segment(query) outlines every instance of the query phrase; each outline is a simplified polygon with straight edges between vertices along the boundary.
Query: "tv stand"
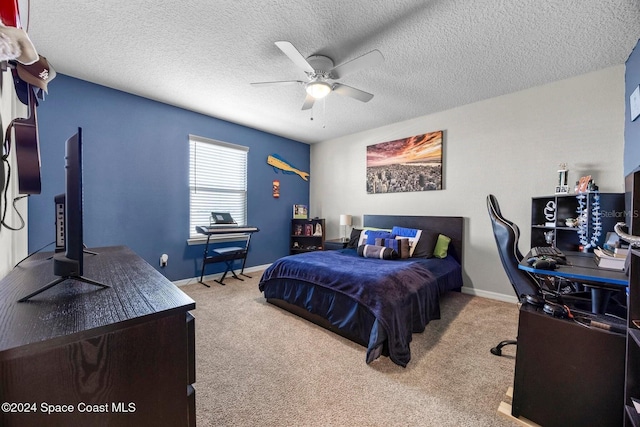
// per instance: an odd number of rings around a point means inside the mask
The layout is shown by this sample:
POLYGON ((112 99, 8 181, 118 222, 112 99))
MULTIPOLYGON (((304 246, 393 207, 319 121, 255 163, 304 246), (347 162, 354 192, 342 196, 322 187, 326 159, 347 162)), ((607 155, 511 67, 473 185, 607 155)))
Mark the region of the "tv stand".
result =
POLYGON ((0 283, 0 402, 18 402, 23 412, 0 411, 0 427, 133 426, 172 426, 195 427, 196 382, 195 319, 188 311, 195 309, 195 302, 159 272, 128 248, 123 247, 97 248, 99 257, 86 257, 85 275, 108 282, 111 287, 97 292, 83 292, 84 285, 54 287, 47 292, 47 298, 38 297, 26 304, 15 303, 17 296, 32 291, 38 284, 53 280, 51 262, 46 259, 52 253, 37 253, 7 274, 0 283), (55 411, 51 414, 41 409, 41 402, 55 411), (72 410, 60 411, 63 406, 72 410), (26 401, 34 404, 27 408, 26 401))
MULTIPOLYGON (((31 298, 67 280, 74 280, 97 286, 103 288, 109 288, 110 286, 85 277, 78 273, 79 269, 79 263, 76 261, 61 255, 53 255, 53 266, 54 274, 59 277, 37 290, 18 300, 18 302, 25 302, 31 298)), ((92 252, 84 249, 83 252, 88 254, 97 255, 97 252, 92 252)))
POLYGON ((39 289, 24 297, 18 300, 18 302, 26 302, 31 298, 67 280, 74 280, 97 286, 104 288, 109 288, 110 286, 93 280, 82 276, 64 276, 56 279, 39 289))

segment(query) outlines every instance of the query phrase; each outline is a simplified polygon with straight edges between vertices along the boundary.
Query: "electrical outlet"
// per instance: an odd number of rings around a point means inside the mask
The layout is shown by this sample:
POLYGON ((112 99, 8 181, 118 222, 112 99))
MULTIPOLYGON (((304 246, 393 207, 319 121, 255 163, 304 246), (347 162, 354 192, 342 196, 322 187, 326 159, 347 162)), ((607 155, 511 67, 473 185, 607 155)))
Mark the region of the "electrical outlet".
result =
POLYGON ((160 258, 160 267, 166 267, 168 262, 168 255, 166 254, 162 254, 160 258))

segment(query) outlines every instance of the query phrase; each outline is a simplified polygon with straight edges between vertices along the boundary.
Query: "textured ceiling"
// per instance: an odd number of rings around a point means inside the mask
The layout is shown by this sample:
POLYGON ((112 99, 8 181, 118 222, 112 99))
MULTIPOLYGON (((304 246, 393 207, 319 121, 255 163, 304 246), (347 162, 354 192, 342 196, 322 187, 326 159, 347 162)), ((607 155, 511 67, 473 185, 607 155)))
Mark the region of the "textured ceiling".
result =
MULTIPOLYGON (((636 0, 326 0, 215 0, 32 0, 27 14, 26 0, 20 0, 23 27, 29 19, 28 33, 40 54, 46 56, 57 72, 310 144, 366 130, 624 63, 640 36, 640 2, 636 0), (367 104, 333 93, 306 112, 301 110, 305 94, 303 85, 252 87, 251 82, 305 79, 305 75, 273 42, 282 40, 291 42, 305 57, 315 54, 327 55, 338 65, 377 48, 386 57, 383 64, 345 76, 340 82, 376 95, 367 104)), ((55 96, 55 86, 52 82, 50 96, 55 96)))

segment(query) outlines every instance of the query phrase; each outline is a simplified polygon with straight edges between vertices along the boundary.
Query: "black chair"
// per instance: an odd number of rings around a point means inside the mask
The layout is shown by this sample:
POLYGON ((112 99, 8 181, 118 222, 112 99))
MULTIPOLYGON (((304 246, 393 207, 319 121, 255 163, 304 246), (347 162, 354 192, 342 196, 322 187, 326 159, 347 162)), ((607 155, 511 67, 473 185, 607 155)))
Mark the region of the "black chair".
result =
MULTIPOLYGON (((491 194, 487 196, 487 206, 493 229, 494 235, 498 249, 499 255, 505 271, 514 290, 520 302, 524 302, 527 295, 541 297, 542 293, 541 287, 535 277, 525 271, 518 268, 518 264, 524 258, 518 247, 518 243, 520 232, 517 225, 503 217, 497 200, 495 196, 491 194)), ((517 344, 517 340, 504 340, 495 347, 491 349, 491 353, 501 357, 503 347, 507 345, 513 345, 517 344)))

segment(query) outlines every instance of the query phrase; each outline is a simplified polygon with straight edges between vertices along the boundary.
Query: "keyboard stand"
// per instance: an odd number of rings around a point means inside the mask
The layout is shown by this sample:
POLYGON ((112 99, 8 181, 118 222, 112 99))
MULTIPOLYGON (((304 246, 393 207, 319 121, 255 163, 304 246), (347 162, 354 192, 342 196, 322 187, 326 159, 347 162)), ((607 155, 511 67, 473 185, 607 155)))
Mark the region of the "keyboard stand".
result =
POLYGON ((205 286, 211 287, 203 281, 205 266, 209 264, 220 263, 225 262, 225 270, 219 280, 215 279, 213 280, 221 285, 225 285, 224 280, 230 272, 232 277, 241 281, 244 280, 236 274, 233 268, 233 262, 236 260, 242 260, 242 265, 240 275, 250 278, 252 277, 244 274, 244 270, 245 266, 252 234, 260 230, 256 227, 205 227, 197 226, 196 229, 199 233, 207 235, 207 241, 205 247, 201 273, 199 282, 205 286), (238 246, 219 248, 210 250, 209 247, 211 236, 216 235, 221 235, 223 234, 241 234, 246 235, 246 243, 243 248, 238 246))

